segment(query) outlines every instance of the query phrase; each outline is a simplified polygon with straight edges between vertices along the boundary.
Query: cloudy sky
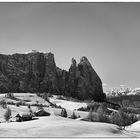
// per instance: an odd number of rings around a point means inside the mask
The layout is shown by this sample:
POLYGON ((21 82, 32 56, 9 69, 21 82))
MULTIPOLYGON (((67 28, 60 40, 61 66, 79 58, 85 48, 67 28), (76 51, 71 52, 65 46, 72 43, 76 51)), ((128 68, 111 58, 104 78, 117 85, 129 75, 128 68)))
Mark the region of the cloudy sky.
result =
POLYGON ((23 53, 33 49, 44 52, 50 52, 54 53, 57 66, 58 66, 64 69, 68 69, 71 63, 71 58, 75 57, 78 63, 81 56, 87 56, 93 67, 100 77, 105 87, 118 87, 123 85, 131 87, 140 87, 140 16, 140 3, 0 3, 0 53, 9 54, 17 52, 23 53))

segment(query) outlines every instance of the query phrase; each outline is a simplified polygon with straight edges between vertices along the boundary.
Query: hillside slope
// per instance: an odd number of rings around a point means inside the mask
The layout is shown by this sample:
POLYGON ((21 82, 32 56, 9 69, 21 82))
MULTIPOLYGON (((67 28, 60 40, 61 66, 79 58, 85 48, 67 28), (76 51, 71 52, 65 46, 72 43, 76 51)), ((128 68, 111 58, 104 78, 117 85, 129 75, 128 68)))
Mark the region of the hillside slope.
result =
MULTIPOLYGON (((91 122, 76 120, 73 119, 60 117, 60 116, 62 109, 58 108, 54 108, 50 106, 48 102, 32 93, 14 93, 14 96, 22 101, 27 101, 26 103, 31 104, 31 105, 37 101, 39 101, 39 103, 47 105, 49 107, 44 107, 44 111, 45 110, 51 114, 51 116, 41 117, 34 117, 37 118, 29 121, 21 122, 15 122, 15 116, 19 113, 29 113, 29 109, 28 106, 24 106, 8 105, 10 108, 12 112, 12 117, 10 120, 13 122, 6 123, 4 119, 4 114, 7 110, 0 106, 0 137, 140 137, 139 132, 139 123, 137 122, 133 124, 132 125, 132 129, 131 126, 127 128, 127 131, 121 130, 118 126, 111 124, 107 123, 91 122), (132 131, 134 130, 135 132, 132 131)), ((62 100, 56 98, 57 96, 49 98, 51 101, 66 108, 68 116, 69 117, 73 114, 73 110, 74 111, 76 115, 81 117, 82 118, 87 118, 89 114, 89 112, 78 111, 74 110, 82 106, 86 106, 86 104, 85 103, 77 102, 62 100)), ((0 100, 5 99, 5 101, 9 101, 9 98, 5 98, 5 94, 1 95, 0 96, 0 100)), ((31 106, 31 108, 33 112, 39 109, 35 106, 31 106)), ((15 100, 10 99, 10 100, 14 102, 15 100)), ((94 116, 95 112, 93 112, 94 116)))
POLYGON ((75 120, 59 117, 54 116, 50 116, 48 117, 40 117, 39 119, 31 121, 18 123, 18 122, 7 123, 3 123, 1 124, 0 133, 0 137, 44 137, 135 137, 135 135, 129 133, 124 131, 121 131, 118 126, 111 124, 103 123, 99 123, 93 122, 95 123, 86 122, 75 120))

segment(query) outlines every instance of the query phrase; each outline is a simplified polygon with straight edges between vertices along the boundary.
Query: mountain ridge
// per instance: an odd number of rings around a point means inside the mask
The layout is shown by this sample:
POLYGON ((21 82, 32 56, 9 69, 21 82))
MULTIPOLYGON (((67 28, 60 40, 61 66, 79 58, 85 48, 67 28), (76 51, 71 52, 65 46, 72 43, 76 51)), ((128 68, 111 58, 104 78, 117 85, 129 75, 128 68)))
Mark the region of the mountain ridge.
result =
POLYGON ((0 54, 0 91, 1 93, 8 92, 31 92, 35 93, 40 92, 49 92, 53 94, 58 94, 72 97, 84 100, 85 99, 93 99, 101 101, 104 100, 104 95, 102 87, 102 82, 100 78, 92 67, 92 66, 88 60, 87 57, 83 56, 78 64, 74 58, 72 58, 72 63, 68 71, 60 68, 56 66, 54 55, 52 52, 46 53, 38 52, 34 50, 33 51, 25 54, 26 53, 15 53, 10 55, 0 54))

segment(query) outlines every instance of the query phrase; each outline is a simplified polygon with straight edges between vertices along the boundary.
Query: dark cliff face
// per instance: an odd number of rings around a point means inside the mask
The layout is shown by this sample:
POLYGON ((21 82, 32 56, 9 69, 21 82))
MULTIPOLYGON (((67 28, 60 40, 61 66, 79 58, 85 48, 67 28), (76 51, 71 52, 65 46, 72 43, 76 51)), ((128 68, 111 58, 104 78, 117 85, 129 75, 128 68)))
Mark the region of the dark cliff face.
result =
POLYGON ((86 57, 82 57, 79 64, 77 64, 75 59, 73 57, 72 61, 72 65, 70 67, 69 71, 63 70, 57 67, 55 63, 54 56, 52 53, 45 53, 33 52, 26 54, 0 55, 0 91, 1 93, 6 92, 49 92, 55 94, 59 94, 76 98, 81 99, 89 99, 102 100, 103 96, 102 83, 99 77, 92 67, 87 58, 86 57))
POLYGON ((69 82, 69 87, 70 91, 68 92, 72 93, 73 98, 76 95, 77 98, 82 99, 93 99, 97 101, 101 101, 104 100, 105 97, 102 96, 104 96, 103 92, 101 79, 99 77, 92 67, 90 63, 86 57, 82 57, 79 64, 77 66, 76 61, 77 60, 72 59, 72 64, 69 70, 69 79, 68 84, 69 82))

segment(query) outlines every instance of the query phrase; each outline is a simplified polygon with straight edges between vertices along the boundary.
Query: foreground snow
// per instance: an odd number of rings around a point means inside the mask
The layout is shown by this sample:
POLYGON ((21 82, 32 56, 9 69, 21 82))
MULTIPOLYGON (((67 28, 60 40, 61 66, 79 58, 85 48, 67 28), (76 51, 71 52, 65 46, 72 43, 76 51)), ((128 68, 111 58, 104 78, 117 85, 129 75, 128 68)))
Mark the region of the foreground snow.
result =
POLYGON ((126 130, 134 134, 138 137, 140 137, 140 121, 138 121, 134 123, 130 126, 126 128, 126 130))
MULTIPOLYGON (((140 137, 140 122, 137 122, 130 126, 130 127, 126 128, 127 131, 125 131, 121 130, 118 126, 111 124, 106 123, 90 122, 83 121, 60 117, 59 115, 61 114, 61 109, 49 107, 43 107, 46 111, 51 113, 51 116, 47 117, 40 117, 34 120, 25 122, 16 122, 4 123, 0 123, 0 137, 140 137)), ((68 118, 72 115, 73 111, 81 107, 85 107, 88 105, 85 103, 77 102, 62 100, 52 97, 54 98, 50 98, 50 101, 67 109, 68 118)), ((35 94, 27 93, 15 93, 14 95, 19 99, 26 102, 26 100, 30 100, 30 102, 28 101, 29 104, 36 103, 37 100, 40 103, 49 105, 49 103, 35 94)), ((15 119, 15 115, 18 113, 25 113, 29 112, 29 110, 27 106, 20 106, 18 107, 14 105, 8 105, 12 111, 12 116, 11 120, 14 121, 15 119)), ((81 115, 81 118, 87 118, 87 117, 89 113, 88 112, 78 111, 74 111, 77 116, 81 115)), ((0 121, 5 122, 3 117, 6 110, 1 107, 0 108, 0 121)), ((4 94, 2 94, 1 96, 0 94, 0 99, 5 99, 6 101, 9 100, 7 97, 6 99, 4 94)), ((34 112, 37 108, 31 105, 31 108, 34 112)), ((10 99, 10 100, 14 102, 16 101, 10 99)))
POLYGON ((118 126, 111 124, 104 123, 90 122, 81 121, 64 118, 57 116, 51 116, 47 117, 41 117, 38 119, 30 121, 25 122, 21 122, 1 123, 0 126, 0 137, 133 137, 136 135, 130 134, 128 132, 120 130, 118 126))

